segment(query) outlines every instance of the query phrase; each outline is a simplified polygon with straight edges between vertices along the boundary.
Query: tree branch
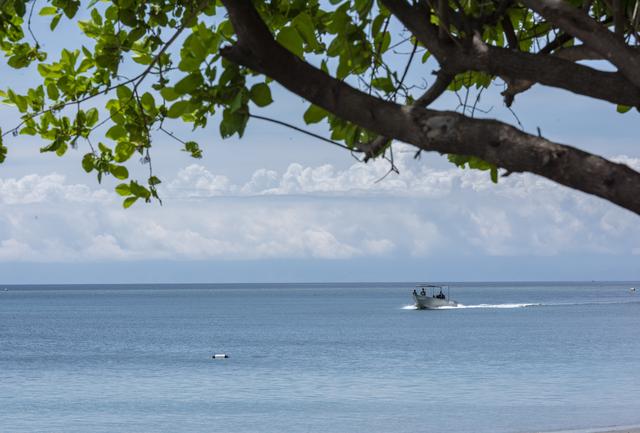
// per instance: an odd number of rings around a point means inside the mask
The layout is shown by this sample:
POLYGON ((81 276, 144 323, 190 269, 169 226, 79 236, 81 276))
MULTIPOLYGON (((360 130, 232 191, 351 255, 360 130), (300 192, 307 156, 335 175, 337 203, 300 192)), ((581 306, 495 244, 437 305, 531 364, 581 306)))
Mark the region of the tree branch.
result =
POLYGON ((419 98, 415 101, 414 106, 423 107, 427 107, 439 97, 447 88, 451 82, 453 80, 454 76, 446 72, 441 70, 436 73, 436 80, 432 86, 419 98))
MULTIPOLYGON (((415 107, 427 107, 446 91, 454 76, 441 70, 436 73, 437 78, 433 85, 419 98, 411 105, 415 107)), ((387 147, 391 140, 387 137, 379 136, 370 143, 363 143, 358 146, 365 154, 364 162, 366 162, 370 159, 375 157, 387 147)))
POLYGON ((575 8, 565 1, 557 0, 523 0, 523 3, 546 18, 564 31, 580 39, 589 47, 600 54, 618 68, 618 69, 636 88, 640 88, 640 56, 625 44, 624 40, 617 36, 595 21, 581 9, 575 8))
POLYGON ((555 56, 544 54, 533 54, 487 45, 478 37, 474 37, 472 41, 464 46, 458 46, 451 42, 438 40, 436 27, 423 19, 424 11, 418 6, 411 6, 404 0, 382 0, 383 4, 415 35, 417 39, 431 51, 445 70, 454 73, 469 71, 480 71, 514 80, 520 79, 564 89, 579 94, 619 104, 631 106, 640 106, 640 87, 632 86, 625 76, 619 73, 599 71, 583 65, 574 63, 555 56))
MULTIPOLYGON (((603 58, 600 54, 583 45, 576 46, 566 47, 557 49, 552 55, 574 62, 582 60, 597 60, 603 58)), ((511 106, 514 98, 517 94, 525 92, 533 86, 536 82, 525 80, 506 80, 507 84, 507 89, 501 93, 505 99, 505 104, 509 107, 511 106)))
POLYGON ((518 39, 515 32, 513 25, 509 16, 505 15, 502 21, 502 26, 509 45, 509 48, 513 50, 519 50, 519 46, 518 39))
POLYGON ((475 156, 511 172, 532 172, 567 186, 607 199, 640 215, 640 174, 625 165, 611 162, 573 147, 560 144, 522 132, 511 126, 495 120, 469 118, 455 112, 431 110, 415 106, 407 107, 370 96, 332 77, 300 59, 276 42, 249 0, 223 0, 238 38, 238 44, 222 48, 221 53, 227 59, 269 76, 291 91, 341 118, 384 136, 404 141, 424 150, 475 156))
POLYGON ((613 0, 612 9, 613 7, 614 24, 615 34, 619 39, 623 39, 624 31, 624 21, 625 15, 623 1, 621 0, 613 0))

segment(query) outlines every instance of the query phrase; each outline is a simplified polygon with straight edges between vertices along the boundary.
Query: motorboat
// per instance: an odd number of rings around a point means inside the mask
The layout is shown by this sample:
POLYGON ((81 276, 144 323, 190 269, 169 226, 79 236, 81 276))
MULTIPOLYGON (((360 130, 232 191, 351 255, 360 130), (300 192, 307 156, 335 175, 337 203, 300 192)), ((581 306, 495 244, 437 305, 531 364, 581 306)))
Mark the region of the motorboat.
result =
POLYGON ((419 309, 436 309, 444 307, 454 307, 459 306, 457 302, 450 299, 449 293, 450 291, 448 286, 425 284, 418 284, 413 291, 413 297, 415 301, 415 306, 419 309))

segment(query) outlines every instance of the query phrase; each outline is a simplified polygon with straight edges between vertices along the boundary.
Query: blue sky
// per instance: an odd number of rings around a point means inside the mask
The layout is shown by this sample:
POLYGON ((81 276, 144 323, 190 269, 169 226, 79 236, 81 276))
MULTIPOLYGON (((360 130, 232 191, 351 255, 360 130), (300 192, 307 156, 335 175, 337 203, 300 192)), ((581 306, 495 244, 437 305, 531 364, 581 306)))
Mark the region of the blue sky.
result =
MULTIPOLYGON (((62 158, 38 153, 39 142, 31 137, 8 138, 9 158, 0 168, 0 284, 27 283, 337 281, 603 280, 640 280, 640 232, 637 216, 600 199, 576 192, 532 175, 513 175, 494 186, 486 173, 458 170, 437 154, 414 160, 412 149, 402 144, 393 145, 400 173, 377 182, 389 167, 382 161, 366 164, 358 163, 348 153, 298 133, 254 120, 243 139, 220 140, 215 121, 209 129, 193 133, 186 127, 174 124, 174 130, 185 138, 198 140, 206 151, 203 160, 192 160, 165 136, 156 136, 153 157, 155 173, 163 179, 161 193, 165 204, 138 205, 124 211, 109 179, 99 186, 94 176, 85 174, 80 167, 83 147, 62 158)), ((514 109, 528 132, 540 127, 546 137, 624 162, 640 171, 640 151, 637 134, 638 113, 619 114, 608 104, 537 86, 517 98, 514 109)), ((275 104, 263 113, 300 125, 304 102, 281 89, 274 89, 275 104)), ((514 124, 513 115, 503 106, 497 88, 485 93, 480 106, 491 111, 486 114, 514 124)), ((0 67, 6 85, 20 88, 29 83, 30 76, 0 67)), ((0 127, 6 130, 16 123, 11 107, 0 106, 0 127)), ((448 94, 436 103, 437 108, 455 109, 456 97, 448 94)), ((429 68, 413 71, 414 77, 429 76, 429 68)), ((144 166, 133 169, 143 175, 144 166)), ((313 130, 327 134, 322 126, 313 130)))

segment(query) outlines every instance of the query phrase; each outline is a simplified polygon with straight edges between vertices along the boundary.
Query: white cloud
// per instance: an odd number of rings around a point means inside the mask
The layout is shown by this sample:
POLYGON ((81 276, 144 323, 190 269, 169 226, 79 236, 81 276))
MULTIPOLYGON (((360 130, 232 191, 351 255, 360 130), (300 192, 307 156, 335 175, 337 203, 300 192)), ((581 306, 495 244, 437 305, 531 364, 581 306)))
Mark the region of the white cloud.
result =
POLYGON ((213 174, 200 165, 193 164, 179 171, 176 179, 169 183, 169 190, 185 197, 200 197, 198 196, 210 197, 223 195, 234 192, 235 188, 226 176, 213 174))
MULTIPOLYGON (((435 169, 412 158, 413 154, 398 148, 395 161, 401 172, 376 183, 388 170, 388 164, 381 160, 368 165, 357 163, 343 171, 326 164, 312 168, 293 163, 282 173, 264 169, 257 170, 246 182, 234 183, 228 177, 194 164, 182 169, 174 179, 165 182, 163 207, 141 204, 123 211, 114 193, 68 182, 61 174, 31 175, 16 179, 0 179, 0 261, 73 262, 123 260, 224 260, 290 258, 344 259, 379 256, 401 256, 428 257, 443 254, 492 255, 496 256, 580 254, 584 253, 637 254, 640 249, 640 234, 637 216, 603 200, 574 191, 533 175, 512 175, 495 185, 490 181, 488 173, 455 168, 435 169)), ((640 160, 619 155, 616 160, 640 168, 640 160)))
POLYGON ((48 175, 42 176, 35 174, 28 175, 18 179, 13 178, 5 179, 0 179, 0 203, 11 204, 23 204, 61 201, 78 202, 98 202, 103 201, 108 198, 110 194, 103 189, 93 190, 86 185, 76 184, 66 184, 64 176, 54 173, 48 175))

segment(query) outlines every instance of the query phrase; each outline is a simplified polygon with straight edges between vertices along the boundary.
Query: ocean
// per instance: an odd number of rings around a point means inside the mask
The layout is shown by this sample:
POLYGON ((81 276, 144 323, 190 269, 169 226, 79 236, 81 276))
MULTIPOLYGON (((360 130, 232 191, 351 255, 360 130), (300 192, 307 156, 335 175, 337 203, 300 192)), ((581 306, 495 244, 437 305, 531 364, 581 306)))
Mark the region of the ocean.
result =
POLYGON ((412 283, 309 284, 267 284, 8 286, 0 286, 0 433, 148 432, 373 433, 509 433, 572 430, 640 424, 640 282, 556 283, 451 283, 451 296, 461 307, 434 311, 412 309, 412 283), (229 359, 212 360, 214 353, 226 353, 229 359), (637 295, 628 289, 639 287, 637 295))

